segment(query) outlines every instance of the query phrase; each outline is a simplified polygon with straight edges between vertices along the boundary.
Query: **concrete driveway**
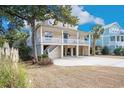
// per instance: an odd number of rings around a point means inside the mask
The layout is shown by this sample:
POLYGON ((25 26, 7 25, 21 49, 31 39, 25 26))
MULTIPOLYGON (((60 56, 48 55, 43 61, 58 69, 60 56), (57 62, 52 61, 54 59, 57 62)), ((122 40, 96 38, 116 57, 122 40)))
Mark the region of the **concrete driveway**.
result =
POLYGON ((79 58, 73 57, 68 57, 61 59, 55 59, 54 61, 54 65, 65 66, 105 66, 120 67, 124 67, 124 59, 120 58, 111 58, 105 57, 99 56, 101 57, 95 56, 86 56, 82 57, 77 57, 79 58))

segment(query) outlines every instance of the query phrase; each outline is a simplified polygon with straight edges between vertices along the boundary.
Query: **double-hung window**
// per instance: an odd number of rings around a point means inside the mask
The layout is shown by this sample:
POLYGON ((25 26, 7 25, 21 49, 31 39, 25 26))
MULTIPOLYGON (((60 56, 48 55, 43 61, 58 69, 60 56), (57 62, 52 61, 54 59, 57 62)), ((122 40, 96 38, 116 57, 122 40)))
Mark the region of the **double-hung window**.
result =
POLYGON ((45 40, 45 42, 52 42, 52 35, 53 37, 52 32, 48 32, 47 30, 44 34, 45 40))
POLYGON ((110 41, 115 41, 115 36, 111 36, 110 39, 110 41))
POLYGON ((46 31, 45 33, 45 37, 48 38, 52 38, 52 32, 50 32, 46 31))
POLYGON ((120 36, 117 36, 117 41, 120 41, 120 36))
POLYGON ((121 42, 123 42, 124 40, 124 36, 121 36, 121 42))

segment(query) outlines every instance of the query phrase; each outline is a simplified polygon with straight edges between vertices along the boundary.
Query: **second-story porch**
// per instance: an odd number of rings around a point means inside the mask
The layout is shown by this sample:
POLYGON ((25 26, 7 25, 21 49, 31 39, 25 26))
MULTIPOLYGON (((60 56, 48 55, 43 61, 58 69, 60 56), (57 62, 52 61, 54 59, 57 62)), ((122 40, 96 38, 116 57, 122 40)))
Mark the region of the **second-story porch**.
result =
POLYGON ((42 37, 42 42, 40 43, 47 44, 55 44, 56 45, 57 44, 62 45, 60 44, 67 45, 77 45, 75 44, 82 45, 89 45, 89 40, 76 39, 72 39, 58 38, 54 38, 50 37, 52 38, 46 37, 42 37))
POLYGON ((37 35, 37 43, 47 44, 60 45, 78 45, 76 44, 80 45, 84 45, 88 46, 90 44, 90 40, 88 38, 89 33, 87 33, 79 31, 72 29, 59 27, 49 26, 41 26, 41 27, 38 32, 37 35))

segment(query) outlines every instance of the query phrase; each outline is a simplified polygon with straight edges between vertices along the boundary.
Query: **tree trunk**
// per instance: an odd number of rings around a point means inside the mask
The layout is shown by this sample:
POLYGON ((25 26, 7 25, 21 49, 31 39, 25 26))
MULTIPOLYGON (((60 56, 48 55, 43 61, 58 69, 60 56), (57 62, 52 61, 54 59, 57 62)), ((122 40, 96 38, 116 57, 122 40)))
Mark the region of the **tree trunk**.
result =
POLYGON ((95 46, 96 48, 96 39, 94 37, 93 41, 93 45, 92 54, 93 55, 97 54, 95 53, 96 51, 95 46))
POLYGON ((35 62, 38 62, 37 52, 36 43, 36 37, 35 24, 35 20, 33 20, 31 24, 32 32, 32 42, 33 52, 33 56, 35 60, 35 62))

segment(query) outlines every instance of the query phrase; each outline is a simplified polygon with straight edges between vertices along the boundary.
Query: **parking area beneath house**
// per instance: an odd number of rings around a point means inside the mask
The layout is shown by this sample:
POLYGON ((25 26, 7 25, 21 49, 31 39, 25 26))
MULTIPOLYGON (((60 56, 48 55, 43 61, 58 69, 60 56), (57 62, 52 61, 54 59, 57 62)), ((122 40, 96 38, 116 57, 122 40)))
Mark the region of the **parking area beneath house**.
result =
POLYGON ((116 57, 112 56, 114 57, 100 56, 84 56, 82 57, 65 57, 61 59, 60 57, 60 59, 56 59, 52 62, 54 62, 54 65, 63 66, 105 66, 120 67, 124 67, 124 58, 123 57, 119 58, 121 57, 116 57))

